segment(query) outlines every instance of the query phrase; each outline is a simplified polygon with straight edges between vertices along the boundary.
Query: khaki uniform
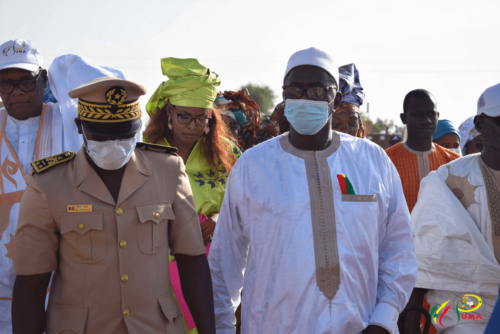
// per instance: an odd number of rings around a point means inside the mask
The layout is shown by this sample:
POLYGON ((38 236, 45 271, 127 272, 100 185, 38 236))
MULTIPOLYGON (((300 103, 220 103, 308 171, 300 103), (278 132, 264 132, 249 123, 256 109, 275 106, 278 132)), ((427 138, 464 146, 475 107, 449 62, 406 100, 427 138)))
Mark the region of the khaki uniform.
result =
POLYGON ((171 291, 168 262, 169 252, 193 256, 205 254, 205 249, 188 179, 181 159, 175 155, 144 150, 137 147, 126 167, 117 204, 99 176, 88 162, 82 148, 74 159, 38 174, 33 171, 26 177, 27 188, 21 202, 19 221, 15 244, 15 275, 33 275, 54 271, 47 314, 47 333, 185 333, 180 317, 180 311, 171 291))

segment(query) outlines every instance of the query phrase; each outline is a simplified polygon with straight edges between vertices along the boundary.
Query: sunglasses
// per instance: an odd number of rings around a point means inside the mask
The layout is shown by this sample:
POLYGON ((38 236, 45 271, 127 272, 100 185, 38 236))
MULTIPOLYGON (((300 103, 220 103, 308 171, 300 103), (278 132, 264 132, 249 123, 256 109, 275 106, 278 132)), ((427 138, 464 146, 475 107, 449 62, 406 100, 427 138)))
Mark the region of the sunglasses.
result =
POLYGON ((310 99, 317 100, 321 99, 325 97, 328 90, 330 90, 334 88, 333 86, 327 87, 312 87, 305 89, 302 88, 289 86, 290 87, 283 86, 284 92, 286 97, 292 99, 298 99, 303 96, 304 91, 306 94, 310 99))
POLYGON ((332 130, 340 132, 345 128, 347 132, 351 131, 355 131, 359 130, 360 126, 359 122, 354 124, 340 125, 332 124, 332 130))
POLYGON ((37 75, 34 79, 30 79, 17 81, 0 81, 0 92, 4 94, 11 94, 15 88, 17 86, 21 91, 26 93, 29 92, 33 91, 35 89, 36 83, 40 77, 42 72, 41 68, 39 72, 37 75))

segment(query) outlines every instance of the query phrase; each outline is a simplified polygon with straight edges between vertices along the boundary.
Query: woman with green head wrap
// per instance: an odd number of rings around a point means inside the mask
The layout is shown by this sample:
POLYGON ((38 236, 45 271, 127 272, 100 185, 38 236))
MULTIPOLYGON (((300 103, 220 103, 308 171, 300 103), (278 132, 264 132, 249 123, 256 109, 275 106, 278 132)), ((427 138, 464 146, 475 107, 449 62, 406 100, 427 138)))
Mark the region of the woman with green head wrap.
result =
MULTIPOLYGON (((241 153, 234 143, 235 140, 213 104, 217 96, 217 87, 221 84, 218 75, 214 73, 194 59, 165 58, 161 60, 162 71, 170 80, 161 83, 147 104, 146 109, 151 118, 144 133, 144 138, 147 142, 175 147, 178 149, 178 155, 183 159, 190 182, 197 212, 202 217, 207 216, 206 221, 201 225, 204 241, 206 245, 211 241, 224 196, 227 178, 230 170, 241 153)), ((188 334, 195 334, 197 331, 189 315, 184 314, 183 320, 188 334)), ((182 301, 178 298, 182 310, 182 301)))

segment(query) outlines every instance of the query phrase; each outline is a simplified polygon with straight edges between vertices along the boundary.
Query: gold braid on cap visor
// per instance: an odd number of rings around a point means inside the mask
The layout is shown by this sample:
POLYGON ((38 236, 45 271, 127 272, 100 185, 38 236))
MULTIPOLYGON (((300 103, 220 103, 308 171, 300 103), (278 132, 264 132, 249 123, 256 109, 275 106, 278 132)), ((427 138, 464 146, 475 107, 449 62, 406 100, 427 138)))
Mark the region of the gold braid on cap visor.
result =
POLYGON ((142 114, 138 99, 132 102, 124 103, 127 96, 126 90, 120 87, 112 87, 106 94, 108 103, 98 103, 90 102, 80 99, 78 101, 78 115, 81 120, 91 122, 110 123, 125 122, 134 120, 140 118, 142 114))

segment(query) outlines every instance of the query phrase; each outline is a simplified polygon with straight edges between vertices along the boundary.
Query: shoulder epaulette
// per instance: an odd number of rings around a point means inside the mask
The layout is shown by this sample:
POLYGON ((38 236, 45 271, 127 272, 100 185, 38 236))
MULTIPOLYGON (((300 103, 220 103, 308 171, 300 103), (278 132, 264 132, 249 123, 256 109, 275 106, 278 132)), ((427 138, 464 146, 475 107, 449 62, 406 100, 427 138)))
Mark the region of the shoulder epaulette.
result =
POLYGON ((177 150, 177 148, 162 145, 146 143, 142 142, 138 142, 135 147, 141 150, 157 152, 162 153, 176 154, 177 150))
POLYGON ((75 158, 76 154, 75 153, 70 151, 67 151, 62 153, 31 162, 31 164, 33 167, 36 173, 40 173, 52 167, 66 162, 71 160, 75 158))

